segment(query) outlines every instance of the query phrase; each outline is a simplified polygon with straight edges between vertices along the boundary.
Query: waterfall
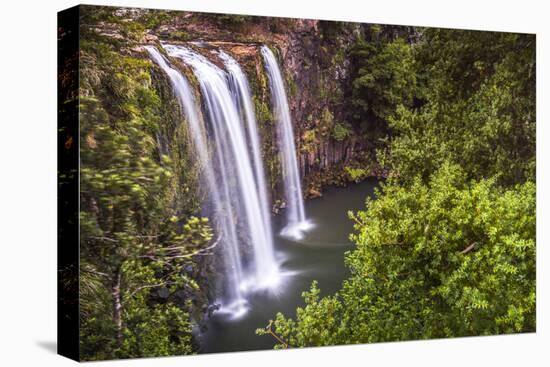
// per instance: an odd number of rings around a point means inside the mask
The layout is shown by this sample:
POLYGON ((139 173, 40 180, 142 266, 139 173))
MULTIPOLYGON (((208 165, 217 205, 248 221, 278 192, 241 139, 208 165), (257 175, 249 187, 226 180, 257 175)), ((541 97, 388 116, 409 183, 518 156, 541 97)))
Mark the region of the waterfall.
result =
POLYGON ((285 193, 287 220, 286 224, 280 235, 298 240, 304 238, 304 232, 311 228, 312 224, 306 219, 301 183, 296 155, 296 149, 294 139, 294 135, 288 103, 283 80, 277 61, 271 50, 266 46, 262 46, 261 49, 269 79, 272 102, 278 126, 277 130, 278 134, 279 147, 281 154, 281 161, 283 173, 283 180, 285 193))
MULTIPOLYGON (((258 249, 258 253, 262 253, 266 259, 273 256, 272 230, 270 208, 270 202, 267 191, 267 186, 265 178, 263 158, 261 152, 261 147, 252 99, 248 82, 245 75, 237 61, 223 51, 218 52, 229 74, 229 82, 230 88, 236 99, 238 108, 242 113, 246 121, 247 133, 250 144, 256 182, 256 188, 260 201, 261 210, 265 228, 269 236, 267 245, 258 249)), ((261 268, 257 266, 257 272, 264 272, 261 268)), ((260 279, 260 274, 257 274, 260 279)))
POLYGON ((169 56, 179 59, 191 67, 199 82, 207 124, 202 123, 189 85, 181 73, 169 66, 164 58, 153 48, 148 48, 152 58, 169 76, 189 123, 198 157, 204 170, 217 230, 222 236, 226 264, 228 289, 221 300, 221 311, 236 317, 245 313, 247 308, 245 296, 247 292, 274 288, 279 285, 280 275, 273 247, 271 219, 259 139, 247 79, 236 62, 228 55, 218 52, 230 73, 226 72, 192 49, 183 46, 163 45, 169 56), (246 246, 253 249, 248 257, 246 246))
POLYGON ((225 267, 228 272, 227 280, 224 284, 225 296, 230 302, 232 311, 237 315, 244 314, 246 310, 246 303, 241 286, 244 280, 242 261, 239 251, 239 243, 236 231, 236 224, 233 215, 224 215, 230 211, 231 199, 229 191, 224 185, 219 185, 213 168, 210 162, 207 140, 197 104, 193 95, 192 89, 184 76, 178 71, 170 66, 157 49, 152 46, 145 46, 154 62, 167 74, 174 92, 179 102, 188 123, 192 137, 194 148, 197 154, 199 162, 203 170, 203 175, 207 184, 210 201, 214 211, 215 224, 223 245, 225 267))

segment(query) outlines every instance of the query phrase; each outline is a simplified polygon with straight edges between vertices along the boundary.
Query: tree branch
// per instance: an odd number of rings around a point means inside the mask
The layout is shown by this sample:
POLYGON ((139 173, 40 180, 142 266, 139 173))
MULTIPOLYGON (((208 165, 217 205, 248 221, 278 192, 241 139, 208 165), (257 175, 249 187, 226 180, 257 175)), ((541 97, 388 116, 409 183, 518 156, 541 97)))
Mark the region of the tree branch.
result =
MULTIPOLYGON (((188 258, 199 255, 210 255, 205 253, 215 248, 219 243, 221 239, 221 236, 209 246, 195 251, 191 253, 180 255, 164 255, 163 257, 172 259, 179 258, 188 258)), ((152 251, 157 252, 175 251, 187 249, 187 246, 179 246, 177 247, 163 247, 152 251)), ((146 258, 155 259, 154 255, 145 255, 140 257, 146 258)))
POLYGON ((467 253, 474 249, 476 244, 478 243, 476 242, 471 243, 468 247, 467 246, 464 250, 460 251, 460 255, 461 253, 462 255, 467 253))
POLYGON ((268 325, 265 329, 266 332, 276 339, 279 343, 283 345, 284 348, 288 349, 293 348, 290 344, 283 340, 282 337, 278 336, 272 329, 273 320, 270 320, 269 324, 268 325))
POLYGON ((145 289, 150 288, 155 288, 168 285, 176 284, 178 282, 172 282, 166 281, 156 284, 152 284, 141 286, 137 288, 131 293, 129 295, 127 298, 131 298, 133 297, 139 292, 145 289))
POLYGON ((91 269, 84 267, 80 269, 82 270, 80 271, 84 272, 100 276, 108 278, 110 278, 110 276, 108 274, 91 269))
POLYGON ((89 238, 97 240, 105 241, 109 242, 118 243, 119 241, 115 239, 103 236, 90 236, 89 238))

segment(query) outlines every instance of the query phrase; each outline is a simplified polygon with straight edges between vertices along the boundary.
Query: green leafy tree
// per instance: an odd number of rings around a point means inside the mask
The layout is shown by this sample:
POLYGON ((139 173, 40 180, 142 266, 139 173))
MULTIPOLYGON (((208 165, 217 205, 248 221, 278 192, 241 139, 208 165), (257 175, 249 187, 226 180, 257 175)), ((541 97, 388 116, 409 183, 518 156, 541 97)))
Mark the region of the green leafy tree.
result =
MULTIPOLYGON (((193 353, 190 314, 194 309, 189 298, 200 293, 198 283, 183 270, 195 264, 195 256, 207 254, 216 243, 210 244, 212 231, 206 218, 198 218, 192 215, 196 210, 188 190, 194 168, 185 155, 185 147, 181 147, 176 157, 163 153, 157 140, 162 132, 161 123, 170 124, 170 120, 162 121, 170 108, 169 101, 162 100, 151 76, 153 65, 148 60, 133 56, 119 49, 120 41, 96 34, 88 28, 81 42, 80 85, 80 258, 81 359, 90 360, 158 356, 193 353)), ((101 13, 85 18, 90 22, 99 22, 112 16, 111 12, 101 13)))
MULTIPOLYGON (((180 228, 178 218, 170 207, 168 192, 173 175, 167 167, 152 159, 150 149, 153 143, 138 119, 120 125, 127 129, 124 133, 114 130, 106 120, 107 116, 94 99, 83 99, 81 105, 81 131, 83 138, 81 179, 81 283, 88 290, 82 293, 82 347, 84 358, 100 358, 151 356, 190 352, 190 332, 187 312, 184 304, 169 296, 186 287, 197 288, 196 284, 182 274, 182 268, 193 261, 191 255, 198 253, 213 236, 206 219, 191 218, 180 228), (168 300, 157 304, 154 300, 153 291, 166 291, 168 300), (152 323, 159 327, 144 327, 152 323), (158 333, 169 333, 163 337, 158 333)), ((169 165, 170 159, 164 155, 162 164, 169 165)))
POLYGON ((371 27, 368 31, 367 36, 359 38, 352 50, 352 59, 355 66, 354 78, 352 84, 352 104, 354 108, 354 118, 369 128, 385 126, 387 119, 394 114, 396 106, 401 105, 409 106, 413 104, 416 82, 416 74, 414 68, 414 59, 412 49, 402 35, 395 35, 389 36, 382 32, 379 27, 371 27))
POLYGON ((419 84, 416 97, 423 102, 418 106, 399 105, 388 119, 392 132, 386 152, 391 158, 384 160, 402 180, 408 180, 419 174, 426 178, 446 161, 460 164, 471 178, 481 178, 496 177, 499 184, 509 185, 535 178, 535 47, 534 36, 515 34, 434 29, 425 29, 423 33, 423 38, 415 48, 415 54, 419 84))
POLYGON ((344 140, 353 134, 353 132, 352 128, 349 123, 345 123, 335 122, 333 127, 332 136, 336 141, 342 141, 344 140))
POLYGON ((455 165, 444 164, 425 184, 418 176, 408 187, 384 183, 375 200, 367 199, 367 210, 352 214, 356 231, 351 237, 358 247, 346 255, 346 263, 351 272, 342 289, 333 296, 321 297, 316 283, 304 295, 305 307, 298 308, 295 320, 280 314, 264 329, 259 329, 258 333, 275 335, 278 348, 358 343, 535 331, 535 185, 529 182, 507 189, 499 188, 493 180, 469 181, 464 171, 455 165))

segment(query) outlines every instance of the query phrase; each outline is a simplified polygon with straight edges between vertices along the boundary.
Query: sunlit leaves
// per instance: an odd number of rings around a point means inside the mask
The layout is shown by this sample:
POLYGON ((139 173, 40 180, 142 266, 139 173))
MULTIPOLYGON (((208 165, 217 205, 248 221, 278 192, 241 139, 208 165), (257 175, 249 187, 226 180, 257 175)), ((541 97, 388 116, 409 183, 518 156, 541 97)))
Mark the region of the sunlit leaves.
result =
POLYGON ((160 154, 157 140, 164 106, 153 84, 150 72, 152 65, 149 60, 124 55, 111 44, 95 41, 93 36, 82 41, 80 117, 81 136, 80 155, 80 210, 81 259, 86 268, 81 271, 80 280, 90 290, 82 295, 80 302, 88 317, 81 322, 82 359, 104 359, 120 357, 139 357, 191 353, 189 314, 191 307, 186 300, 190 295, 200 292, 197 282, 181 271, 186 266, 194 263, 193 254, 207 245, 212 238, 212 232, 207 219, 184 215, 180 210, 183 200, 174 205, 174 195, 190 196, 185 190, 186 186, 179 186, 182 170, 191 171, 188 167, 180 167, 185 161, 175 161, 167 154, 160 154), (117 302, 121 308, 121 327, 117 330, 113 308, 117 302))
POLYGON ((297 346, 327 345, 472 335, 485 335, 523 331, 533 331, 535 327, 535 185, 530 182, 508 189, 497 187, 494 180, 469 181, 464 171, 455 165, 444 164, 438 172, 430 177, 427 185, 418 177, 409 186, 400 186, 392 182, 382 185, 375 200, 367 199, 367 210, 352 214, 356 231, 351 237, 358 248, 346 255, 346 263, 351 272, 342 289, 334 296, 320 298, 317 286, 313 284, 311 291, 304 293, 305 307, 298 309, 295 320, 278 315, 274 323, 276 333, 297 346))
POLYGON ((461 165, 469 177, 476 179, 494 177, 502 184, 507 185, 534 179, 535 145, 535 115, 534 38, 530 35, 505 34, 435 29, 428 29, 423 32, 422 41, 415 48, 416 71, 420 80, 416 92, 417 106, 400 105, 388 119, 394 134, 385 153, 390 155, 390 159, 384 161, 393 169, 392 173, 407 181, 419 173, 425 178, 448 160, 461 165))

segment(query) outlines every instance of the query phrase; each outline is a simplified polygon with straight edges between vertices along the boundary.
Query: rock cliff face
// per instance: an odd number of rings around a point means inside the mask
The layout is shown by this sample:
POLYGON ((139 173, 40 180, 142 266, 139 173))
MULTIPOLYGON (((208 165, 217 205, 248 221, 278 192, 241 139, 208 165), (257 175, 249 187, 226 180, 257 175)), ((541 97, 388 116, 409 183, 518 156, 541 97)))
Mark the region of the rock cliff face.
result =
POLYGON ((351 94, 353 67, 350 51, 361 30, 360 26, 327 21, 252 17, 243 16, 242 23, 235 24, 235 18, 224 21, 222 16, 180 12, 168 22, 145 36, 143 42, 156 44, 160 41, 184 43, 203 53, 214 63, 221 63, 209 50, 213 47, 223 49, 237 59, 249 77, 261 132, 265 165, 271 182, 273 201, 281 200, 280 179, 280 165, 277 159, 276 131, 271 112, 268 80, 264 68, 259 46, 266 44, 276 53, 284 76, 294 128, 298 158, 306 197, 320 196, 323 186, 331 184, 343 184, 351 179, 346 169, 352 168, 358 164, 369 167, 367 175, 380 175, 374 156, 374 142, 358 126, 354 126, 352 115, 351 94))
POLYGON ((317 182, 321 176, 328 178, 326 183, 339 183, 338 177, 330 178, 331 174, 342 175, 342 169, 347 163, 360 159, 372 159, 371 151, 372 145, 367 137, 361 137, 359 131, 351 123, 351 105, 352 65, 349 52, 360 30, 359 28, 342 29, 340 23, 311 20, 297 20, 295 29, 282 41, 277 42, 281 55, 282 67, 286 75, 289 99, 296 135, 301 173, 308 185, 307 195, 316 195, 319 188, 325 182, 317 182), (337 36, 335 30, 340 30, 337 36))
MULTIPOLYGON (((237 60, 248 77, 261 143, 261 151, 274 212, 285 206, 276 120, 272 112, 269 82, 260 46, 267 45, 276 56, 283 76, 291 114, 296 149, 305 197, 321 196, 323 186, 357 180, 375 172, 374 140, 353 123, 351 96, 354 67, 350 51, 362 29, 354 25, 310 20, 215 15, 180 12, 152 12, 142 9, 87 8, 80 18, 81 41, 79 64, 79 95, 90 112, 86 115, 88 130, 81 130, 85 149, 99 152, 97 131, 103 131, 111 147, 125 141, 133 141, 123 153, 132 157, 131 162, 143 162, 143 171, 151 165, 171 178, 163 188, 158 201, 150 200, 161 215, 152 214, 146 209, 129 219, 122 213, 116 216, 130 222, 138 228, 146 228, 146 218, 169 218, 170 226, 184 224, 202 212, 208 212, 207 188, 199 182, 204 169, 194 150, 192 132, 166 72, 157 66, 144 46, 152 45, 170 61, 171 66, 180 70, 195 90, 195 98, 202 104, 199 83, 190 67, 178 59, 169 57, 161 43, 179 43, 193 49, 224 69, 223 62, 215 51, 221 49, 237 60), (134 151, 133 142, 147 142, 134 151)), ((204 256, 185 265, 184 273, 200 286, 180 288, 173 296, 174 302, 183 308, 190 299, 193 305, 188 311, 193 324, 200 325, 204 315, 212 312, 216 305, 209 306, 222 293, 224 268, 222 256, 204 256)), ((138 243, 145 237, 158 239, 165 236, 164 222, 158 222, 138 243)), ((93 218, 99 217, 96 196, 90 196, 88 207, 82 206, 93 218)), ((89 165, 101 173, 115 164, 109 160, 98 160, 89 165)), ((146 177, 146 184, 137 185, 137 190, 147 187, 157 195, 157 180, 146 177)), ((243 258, 250 260, 253 248, 242 241, 239 252, 243 258)), ((154 293, 154 298, 164 304, 168 294, 164 291, 154 293)), ((133 167, 124 168, 129 182, 134 182, 133 167)), ((107 157, 119 160, 120 151, 113 148, 107 157)), ((90 183, 104 175, 90 175, 90 183)), ((113 182, 123 181, 114 174, 113 182)), ((105 192, 101 198, 107 198, 111 193, 105 192)))

